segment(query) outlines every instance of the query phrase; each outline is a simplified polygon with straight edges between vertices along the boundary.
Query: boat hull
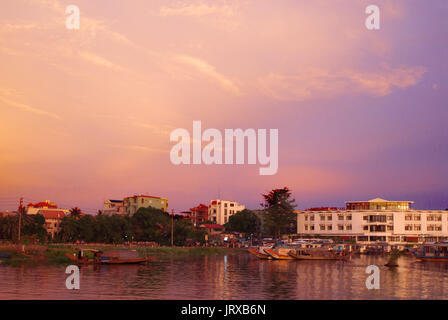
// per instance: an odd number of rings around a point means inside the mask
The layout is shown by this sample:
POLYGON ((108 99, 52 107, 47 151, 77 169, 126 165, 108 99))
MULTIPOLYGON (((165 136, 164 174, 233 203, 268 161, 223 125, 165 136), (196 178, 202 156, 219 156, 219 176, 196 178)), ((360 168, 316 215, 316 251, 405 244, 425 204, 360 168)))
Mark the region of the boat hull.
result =
POLYGON ((256 250, 252 249, 248 249, 248 252, 254 255, 260 259, 268 260, 272 260, 272 257, 270 255, 263 253, 260 252, 256 250))
POLYGON ((67 257, 78 264, 102 264, 107 265, 128 264, 138 264, 150 261, 154 259, 154 257, 139 258, 129 259, 118 259, 102 260, 98 260, 83 258, 85 259, 80 259, 73 255, 67 254, 66 255, 67 257))
POLYGON ((289 255, 295 259, 300 260, 346 260, 350 258, 350 255, 339 256, 335 255, 313 255, 295 254, 294 252, 290 252, 289 255))
POLYGON ((448 257, 446 256, 423 256, 413 251, 412 252, 412 253, 417 260, 423 261, 440 262, 448 262, 448 257))
POLYGON ((264 251, 274 259, 277 260, 294 260, 294 258, 287 254, 283 254, 275 251, 271 249, 265 249, 264 251))

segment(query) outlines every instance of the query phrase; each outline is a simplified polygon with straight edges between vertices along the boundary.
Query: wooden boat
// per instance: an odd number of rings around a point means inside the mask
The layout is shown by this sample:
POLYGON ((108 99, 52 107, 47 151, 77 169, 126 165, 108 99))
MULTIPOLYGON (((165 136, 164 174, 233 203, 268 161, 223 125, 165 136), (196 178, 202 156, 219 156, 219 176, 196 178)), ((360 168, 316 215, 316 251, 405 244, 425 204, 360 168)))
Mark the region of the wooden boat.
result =
POLYGON ((294 258, 289 255, 288 252, 293 249, 289 248, 277 248, 275 249, 264 249, 264 251, 274 259, 277 260, 293 260, 294 258))
POLYGON ((248 252, 252 254, 261 259, 271 260, 272 258, 271 256, 265 253, 263 253, 254 249, 248 249, 248 252))
POLYGON ((415 250, 411 251, 415 258, 421 261, 429 261, 444 262, 448 262, 448 243, 443 242, 441 243, 427 243, 422 245, 415 250))
POLYGON ((93 252, 95 257, 92 259, 79 254, 66 254, 66 256, 76 263, 81 264, 103 264, 107 265, 122 264, 137 264, 146 262, 150 261, 154 259, 154 257, 139 257, 137 251, 123 251, 125 250, 109 251, 103 252, 98 250, 90 249, 84 249, 81 251, 88 251, 93 252))
POLYGON ((301 249, 291 250, 288 254, 295 259, 300 260, 345 260, 350 258, 353 252, 343 251, 337 251, 329 250, 326 248, 312 248, 310 249, 301 249))

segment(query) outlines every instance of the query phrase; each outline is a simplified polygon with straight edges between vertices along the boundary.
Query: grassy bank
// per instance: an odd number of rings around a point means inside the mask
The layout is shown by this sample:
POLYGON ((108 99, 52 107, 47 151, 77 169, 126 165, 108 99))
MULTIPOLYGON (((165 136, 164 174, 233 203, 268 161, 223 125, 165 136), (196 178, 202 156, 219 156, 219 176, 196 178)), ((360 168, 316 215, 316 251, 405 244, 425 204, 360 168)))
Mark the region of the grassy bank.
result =
POLYGON ((77 249, 81 248, 88 249, 94 249, 103 251, 116 250, 137 250, 140 256, 153 256, 161 258, 181 258, 190 255, 201 256, 208 255, 225 254, 242 252, 242 249, 225 248, 217 247, 158 247, 154 248, 102 245, 57 245, 35 246, 25 246, 25 247, 10 245, 12 246, 4 246, 0 247, 0 254, 9 254, 11 258, 6 258, 0 259, 1 264, 8 265, 35 264, 39 263, 54 264, 66 264, 72 261, 66 257, 67 252, 69 254, 75 253, 77 249))

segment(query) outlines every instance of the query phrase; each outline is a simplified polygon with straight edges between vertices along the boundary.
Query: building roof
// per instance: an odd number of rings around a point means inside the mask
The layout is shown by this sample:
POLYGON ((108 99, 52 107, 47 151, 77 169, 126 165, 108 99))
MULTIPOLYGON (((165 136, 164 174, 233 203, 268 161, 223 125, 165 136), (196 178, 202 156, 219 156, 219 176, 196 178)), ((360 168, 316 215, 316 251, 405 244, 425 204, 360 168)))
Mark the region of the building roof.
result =
POLYGON ((63 210, 39 210, 38 213, 39 214, 43 215, 45 219, 62 219, 66 216, 63 210))
POLYGON ((48 201, 49 200, 33 204, 31 203, 28 204, 27 207, 32 207, 36 208, 43 207, 54 208, 58 208, 58 206, 54 203, 50 203, 52 202, 48 201))
POLYGON ((223 229, 225 228, 221 225, 217 224, 201 224, 200 227, 202 228, 217 229, 223 229))
POLYGON ((191 208, 190 207, 190 211, 194 211, 202 209, 207 209, 208 211, 208 206, 207 206, 203 204, 199 204, 197 207, 191 208))
POLYGON ((133 196, 125 197, 125 199, 128 198, 138 198, 142 197, 147 198, 160 199, 167 200, 167 198, 157 197, 158 196, 142 195, 135 195, 133 196))
POLYGON ((380 198, 377 198, 373 199, 365 201, 347 201, 344 203, 364 203, 368 202, 373 203, 395 203, 399 202, 410 203, 415 203, 412 201, 393 201, 387 200, 380 198))
MULTIPOLYGON (((334 207, 312 207, 314 208, 310 208, 303 210, 306 211, 334 211, 341 210, 340 208, 334 207)), ((342 210, 346 210, 344 209, 346 208, 342 209, 342 210)))

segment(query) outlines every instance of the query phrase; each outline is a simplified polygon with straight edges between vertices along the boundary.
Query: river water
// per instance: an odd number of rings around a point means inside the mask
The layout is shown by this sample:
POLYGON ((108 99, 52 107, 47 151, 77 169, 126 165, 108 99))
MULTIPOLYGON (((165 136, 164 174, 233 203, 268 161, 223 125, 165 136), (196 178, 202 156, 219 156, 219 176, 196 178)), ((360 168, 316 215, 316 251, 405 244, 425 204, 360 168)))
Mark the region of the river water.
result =
POLYGON ((395 268, 384 267, 387 257, 359 255, 346 262, 338 261, 274 261, 260 260, 246 252, 238 253, 210 255, 160 258, 146 265, 84 266, 80 268, 80 290, 68 290, 64 284, 68 276, 65 272, 66 266, 24 265, 16 267, 0 265, 0 299, 219 299, 383 299, 445 299, 448 288, 448 263, 419 262, 408 256, 402 256, 399 260, 399 267, 395 268), (377 265, 380 269, 380 289, 367 290, 365 283, 368 275, 365 268, 370 265, 377 265))

